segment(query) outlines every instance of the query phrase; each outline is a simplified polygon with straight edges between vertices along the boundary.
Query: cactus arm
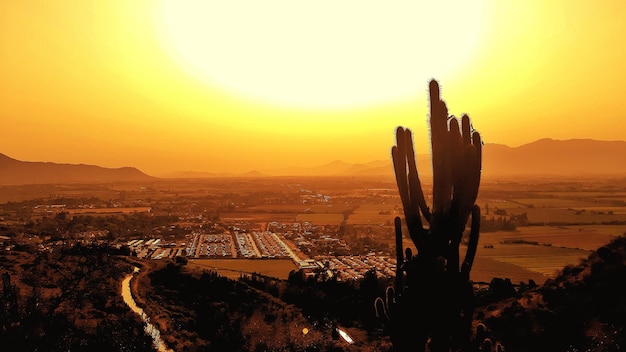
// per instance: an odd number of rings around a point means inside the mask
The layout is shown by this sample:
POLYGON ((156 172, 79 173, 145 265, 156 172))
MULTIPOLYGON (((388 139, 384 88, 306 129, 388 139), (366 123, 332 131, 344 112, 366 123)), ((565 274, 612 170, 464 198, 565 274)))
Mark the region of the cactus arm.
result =
POLYGON ((449 134, 451 149, 450 147, 453 179, 453 189, 452 200, 450 208, 450 215, 457 216, 462 209, 462 200, 464 199, 467 192, 467 187, 464 181, 465 171, 464 159, 465 155, 464 151, 464 138, 460 133, 458 122, 459 121, 455 118, 450 119, 449 134))
POLYGON ((480 181, 480 177, 482 156, 482 141, 478 132, 471 132, 469 116, 465 114, 462 118, 462 136, 456 136, 456 132, 458 127, 458 122, 454 119, 450 121, 451 144, 456 145, 459 149, 453 166, 454 178, 454 185, 453 200, 451 208, 451 215, 457 219, 456 232, 452 240, 459 243, 468 219, 472 212, 472 208, 477 198, 480 181), (459 138, 462 138, 462 142, 459 146, 459 138))
POLYGON ((475 151, 473 154, 475 159, 473 163, 473 167, 470 178, 472 183, 471 194, 472 203, 474 203, 477 198, 480 183, 482 166, 482 140, 480 135, 478 132, 474 132, 472 136, 473 141, 472 146, 475 151))
POLYGON ((414 202, 416 197, 411 195, 409 182, 407 178, 407 157, 408 149, 414 150, 411 142, 410 146, 406 136, 410 136, 410 132, 406 133, 402 127, 398 127, 396 133, 396 146, 392 147, 392 157, 395 174, 400 196, 403 206, 406 224, 411 238, 418 249, 422 246, 423 238, 426 231, 424 230, 419 211, 419 206, 414 202))
POLYGON ((406 128, 405 133, 407 152, 406 156, 408 163, 408 172, 409 186, 411 202, 413 206, 418 206, 427 222, 430 224, 431 220, 431 213, 426 203, 417 169, 416 161, 413 144, 412 134, 410 130, 406 128))
POLYGON ((403 279, 403 263, 404 261, 403 252, 402 235, 401 220, 399 216, 394 219, 395 230, 396 248, 396 270, 395 287, 398 292, 401 293, 404 286, 403 279))
POLYGON ((393 166, 395 171, 396 181, 401 201, 406 215, 406 208, 410 207, 410 203, 408 186, 406 177, 406 160, 404 159, 403 152, 399 146, 393 146, 392 149, 392 154, 393 166))
POLYGON ((469 146, 471 144, 472 140, 472 136, 470 132, 471 131, 471 127, 469 117, 466 113, 462 117, 462 127, 463 143, 465 146, 469 146))
POLYGON ((447 119, 447 108, 444 102, 440 98, 439 85, 434 79, 429 84, 430 94, 430 116, 432 161, 433 167, 433 211, 438 217, 441 213, 445 213, 449 206, 452 188, 450 180, 450 163, 448 159, 447 146, 446 140, 448 136, 447 119))
POLYGON ((480 227, 480 208, 478 205, 474 205, 472 209, 472 218, 471 227, 467 251, 465 257, 461 270, 462 274, 466 280, 469 280, 469 276, 474 260, 478 244, 479 235, 480 227))
POLYGON ((389 320, 389 318, 385 304, 382 299, 381 297, 377 297, 374 302, 374 304, 375 314, 378 319, 382 319, 389 320))

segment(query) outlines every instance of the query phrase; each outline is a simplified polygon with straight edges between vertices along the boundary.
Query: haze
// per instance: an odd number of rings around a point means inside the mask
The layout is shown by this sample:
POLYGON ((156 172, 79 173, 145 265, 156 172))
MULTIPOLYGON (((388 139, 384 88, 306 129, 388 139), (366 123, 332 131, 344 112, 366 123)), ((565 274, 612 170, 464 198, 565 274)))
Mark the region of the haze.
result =
POLYGON ((134 166, 152 175, 177 171, 240 172, 255 169, 318 165, 337 159, 355 163, 388 159, 396 126, 403 125, 415 131, 417 153, 429 153, 427 122, 427 83, 432 77, 439 80, 451 113, 458 116, 467 111, 486 142, 516 146, 546 137, 558 139, 587 138, 606 140, 624 139, 624 92, 626 52, 626 4, 618 0, 589 3, 525 1, 512 4, 492 1, 425 7, 403 2, 386 2, 384 8, 367 2, 348 2, 338 7, 323 0, 305 8, 289 2, 232 2, 230 6, 160 1, 74 1, 5 1, 0 3, 0 152, 21 160, 95 164, 108 167, 134 166))

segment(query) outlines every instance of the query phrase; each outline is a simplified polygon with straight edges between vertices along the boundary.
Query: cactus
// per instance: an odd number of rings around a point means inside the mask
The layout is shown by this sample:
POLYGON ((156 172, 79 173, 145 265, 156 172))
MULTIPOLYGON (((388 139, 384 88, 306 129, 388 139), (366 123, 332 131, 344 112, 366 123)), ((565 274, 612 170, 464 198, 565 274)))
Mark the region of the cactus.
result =
MULTIPOLYGON (((441 99, 438 83, 434 79, 430 83, 430 117, 433 177, 432 210, 427 206, 417 169, 411 131, 398 126, 396 133, 396 144, 392 149, 392 158, 399 192, 403 207, 406 226, 418 253, 414 255, 409 247, 403 254, 401 221, 399 217, 395 218, 397 269, 395 283, 383 313, 389 317, 390 331, 395 350, 425 351, 427 347, 431 351, 467 350, 470 345, 474 298, 473 288, 469 278, 478 242, 480 222, 480 209, 475 203, 480 183, 482 142, 479 133, 472 130, 469 117, 463 114, 460 127, 456 117, 449 117, 446 105, 441 99), (459 248, 465 227, 471 215, 471 227, 467 249, 464 259, 460 262, 459 248)), ((374 303, 379 306, 383 304, 382 300, 374 303)))

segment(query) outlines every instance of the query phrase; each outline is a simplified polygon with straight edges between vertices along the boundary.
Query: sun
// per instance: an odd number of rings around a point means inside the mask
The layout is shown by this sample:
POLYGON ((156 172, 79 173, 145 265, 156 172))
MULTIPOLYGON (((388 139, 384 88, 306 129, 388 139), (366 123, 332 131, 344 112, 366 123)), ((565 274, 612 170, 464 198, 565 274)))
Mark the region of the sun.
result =
POLYGON ((409 99, 423 93, 425 83, 431 78, 446 79, 460 70, 474 57, 481 38, 483 7, 477 1, 407 1, 327 0, 305 1, 283 0, 255 0, 203 1, 163 0, 158 6, 157 21, 163 45, 173 60, 189 74, 209 85, 236 95, 273 104, 303 108, 352 108, 409 99))

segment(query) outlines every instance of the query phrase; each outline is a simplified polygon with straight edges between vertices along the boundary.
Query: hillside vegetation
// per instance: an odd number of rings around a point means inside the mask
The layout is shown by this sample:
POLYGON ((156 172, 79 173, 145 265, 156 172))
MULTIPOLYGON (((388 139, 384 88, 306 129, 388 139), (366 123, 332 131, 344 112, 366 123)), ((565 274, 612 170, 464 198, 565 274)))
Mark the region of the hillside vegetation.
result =
POLYGON ((501 342, 509 351, 621 351, 626 345, 626 333, 623 321, 626 316, 626 237, 621 236, 594 252, 579 264, 565 267, 555 279, 547 280, 543 286, 523 292, 511 298, 479 308, 476 317, 485 323, 492 333, 493 338, 501 342))

